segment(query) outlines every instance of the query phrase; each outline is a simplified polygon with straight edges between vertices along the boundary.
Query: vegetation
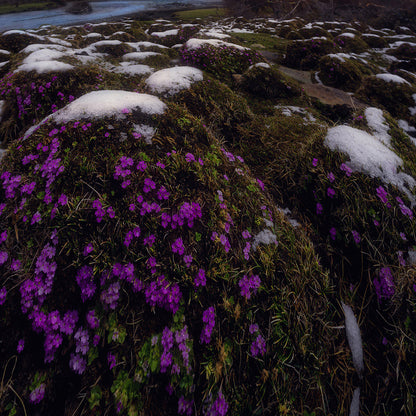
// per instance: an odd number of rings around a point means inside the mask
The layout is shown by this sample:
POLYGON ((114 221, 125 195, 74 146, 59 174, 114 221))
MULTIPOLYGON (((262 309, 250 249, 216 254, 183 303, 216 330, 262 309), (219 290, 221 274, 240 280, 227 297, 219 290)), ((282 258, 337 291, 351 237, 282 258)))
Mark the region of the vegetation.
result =
MULTIPOLYGON (((282 23, 272 19, 237 19, 214 16, 183 27, 183 20, 144 22, 137 21, 43 29, 35 37, 28 32, 0 36, 0 44, 9 67, 0 81, 0 139, 6 150, 0 164, 0 414, 10 415, 173 415, 348 415, 354 391, 360 387, 360 415, 415 415, 416 394, 416 245, 415 206, 416 151, 413 137, 416 76, 408 72, 385 73, 390 61, 362 41, 363 52, 347 53, 330 31, 353 30, 347 23, 309 24, 301 18, 282 23), (295 74, 311 69, 325 85, 355 91, 361 106, 333 106, 306 91, 327 89, 295 74), (342 303, 352 307, 363 339, 364 370, 358 372, 355 353, 347 338, 342 303), (329 137, 335 133, 361 137, 374 144, 363 152, 371 155, 361 166, 353 156, 362 155, 365 141, 351 151, 330 145, 329 137), (157 70, 178 66, 193 70, 181 79, 157 70), (331 121, 330 114, 343 114, 343 126, 331 121), (265 61, 268 55, 291 68, 265 61), (310 39, 328 32, 327 39, 310 39), (374 149, 382 149, 379 163, 374 149), (304 40, 291 40, 296 33, 304 40)), ((400 58, 412 59, 407 48, 399 50, 400 58)), ((374 31, 363 24, 357 34, 374 31)), ((379 39, 392 43, 383 31, 379 39)))

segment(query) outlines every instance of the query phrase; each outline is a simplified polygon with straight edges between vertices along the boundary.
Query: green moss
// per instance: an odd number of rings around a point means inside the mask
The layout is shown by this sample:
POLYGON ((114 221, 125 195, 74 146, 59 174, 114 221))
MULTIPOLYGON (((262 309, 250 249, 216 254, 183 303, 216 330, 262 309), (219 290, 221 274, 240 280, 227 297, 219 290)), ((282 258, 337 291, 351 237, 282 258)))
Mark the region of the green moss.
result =
POLYGON ((203 19, 209 17, 221 17, 226 15, 226 9, 222 8, 209 8, 207 9, 198 9, 190 10, 175 12, 175 18, 186 21, 198 19, 203 19))
POLYGON ((341 50, 343 51, 357 53, 361 53, 366 51, 369 47, 367 43, 357 34, 356 33, 354 37, 344 36, 337 36, 334 40, 335 43, 340 46, 341 50))
POLYGON ((389 50, 389 54, 394 56, 399 59, 404 60, 411 59, 415 59, 416 57, 416 47, 407 43, 402 43, 401 45, 393 49, 389 50))
POLYGON ((388 43, 386 39, 384 37, 380 36, 362 36, 363 39, 367 44, 370 48, 384 48, 388 47, 388 43))
POLYGON ((321 57, 330 53, 333 53, 339 50, 338 46, 331 41, 327 40, 306 40, 304 41, 295 41, 288 45, 284 62, 284 64, 290 67, 305 70, 313 69, 317 68, 319 61, 321 57))
POLYGON ((362 65, 355 61, 346 58, 338 59, 336 57, 324 56, 319 60, 319 77, 324 84, 349 91, 354 91, 360 87, 364 75, 362 69, 362 65))
POLYGON ((408 108, 414 105, 414 101, 411 95, 416 92, 415 87, 403 83, 401 84, 394 82, 386 82, 373 76, 365 78, 360 88, 356 94, 359 99, 374 106, 383 108, 389 111, 395 117, 407 119, 409 116, 409 112, 408 108))
POLYGON ((258 97, 262 97, 270 99, 275 98, 287 98, 289 97, 300 96, 301 92, 299 87, 288 77, 278 70, 272 67, 268 68, 257 66, 246 71, 243 75, 241 86, 244 90, 258 97))

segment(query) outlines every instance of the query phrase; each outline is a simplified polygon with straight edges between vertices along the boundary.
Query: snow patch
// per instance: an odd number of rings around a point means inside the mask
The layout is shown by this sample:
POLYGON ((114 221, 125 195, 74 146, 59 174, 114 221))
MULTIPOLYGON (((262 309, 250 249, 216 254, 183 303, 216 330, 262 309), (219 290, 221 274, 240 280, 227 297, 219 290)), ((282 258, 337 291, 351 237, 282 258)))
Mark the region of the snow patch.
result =
POLYGON ((351 350, 354 367, 359 375, 361 375, 364 369, 363 358, 363 351, 361 335, 359 327, 355 316, 350 306, 347 305, 341 302, 345 318, 345 324, 347 339, 351 350))
POLYGON ((140 134, 147 144, 152 144, 152 138, 154 135, 156 131, 156 129, 148 125, 140 124, 135 124, 133 125, 134 129, 134 133, 140 134))
POLYGON ((324 144, 332 150, 347 154, 351 160, 348 163, 353 170, 379 178, 384 182, 395 186, 408 196, 414 206, 416 202, 414 197, 410 191, 416 184, 414 178, 400 171, 403 161, 400 157, 379 140, 366 132, 346 125, 330 128, 325 139, 324 144))
POLYGON ((23 64, 19 66, 15 72, 23 71, 26 72, 34 71, 39 74, 51 72, 64 72, 70 70, 74 68, 72 65, 57 61, 50 60, 52 61, 42 61, 23 64))
POLYGON ((128 62, 121 62, 120 65, 114 68, 114 72, 122 74, 131 75, 129 76, 140 75, 147 75, 152 73, 153 69, 147 65, 139 64, 132 64, 128 62))
POLYGON ((277 243, 277 238, 275 234, 269 229, 264 229, 264 230, 258 233, 254 238, 254 240, 252 246, 253 249, 256 250, 259 244, 268 244, 277 243))
POLYGON ((384 80, 386 82, 392 82, 396 83, 403 84, 411 85, 408 81, 401 77, 400 76, 388 73, 384 73, 386 74, 379 74, 376 75, 375 74, 376 78, 384 80))
POLYGON ((242 46, 227 42, 217 39, 201 39, 191 38, 185 43, 185 47, 189 50, 193 50, 198 49, 206 45, 210 45, 215 47, 219 47, 223 46, 230 47, 241 50, 246 50, 250 49, 242 46))
POLYGON ((149 77, 145 82, 152 92, 156 92, 161 94, 172 95, 182 90, 190 87, 192 83, 203 80, 203 73, 198 69, 186 66, 166 68, 156 72, 149 77))
POLYGON ((388 135, 389 128, 383 115, 383 111, 379 109, 372 107, 368 107, 365 111, 366 120, 368 125, 375 135, 380 140, 387 146, 391 149, 391 138, 389 134, 388 135))
POLYGON ((148 51, 150 52, 134 52, 128 53, 122 56, 123 61, 138 60, 143 60, 151 56, 154 56, 161 55, 160 53, 156 52, 152 52, 148 51))
POLYGON ((360 389, 358 386, 354 391, 350 406, 349 416, 359 416, 360 400, 360 389))

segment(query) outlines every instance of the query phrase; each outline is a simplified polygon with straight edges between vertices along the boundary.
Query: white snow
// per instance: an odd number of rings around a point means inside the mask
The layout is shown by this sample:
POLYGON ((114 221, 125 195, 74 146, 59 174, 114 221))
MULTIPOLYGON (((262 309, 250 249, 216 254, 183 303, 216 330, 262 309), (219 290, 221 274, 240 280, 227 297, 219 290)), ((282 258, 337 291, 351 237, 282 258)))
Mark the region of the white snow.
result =
POLYGON ((42 61, 29 63, 20 65, 15 72, 22 71, 28 72, 32 71, 36 71, 38 74, 52 72, 62 72, 67 71, 74 68, 72 65, 57 61, 50 60, 52 61, 42 61))
POLYGON ((214 38, 221 39, 230 38, 230 35, 224 33, 218 32, 214 30, 208 30, 210 31, 203 32, 201 31, 203 34, 209 37, 214 38))
POLYGON ((0 49, 0 54, 9 55, 10 55, 10 52, 6 50, 2 49, 0 49))
POLYGON ((256 250, 259 244, 270 244, 275 243, 277 242, 277 238, 275 234, 269 229, 264 229, 264 230, 258 233, 254 238, 254 240, 252 246, 253 249, 256 250))
POLYGON ((135 124, 133 125, 134 129, 134 132, 140 134, 147 144, 152 144, 152 138, 156 131, 155 128, 152 127, 148 125, 140 124, 135 124))
POLYGON ((178 35, 179 29, 171 29, 166 31, 160 32, 152 32, 151 35, 154 36, 161 38, 169 36, 174 36, 178 35))
POLYGON ((416 265, 416 250, 408 250, 408 261, 409 265, 413 266, 416 265))
POLYGON ((128 53, 122 56, 123 61, 136 60, 143 60, 151 56, 154 56, 161 55, 160 53, 156 52, 152 52, 148 51, 150 52, 134 52, 128 53))
POLYGON ((391 138, 389 134, 388 135, 389 128, 383 115, 383 111, 381 109, 370 107, 365 110, 365 115, 368 125, 378 139, 382 141, 386 146, 391 147, 391 138))
POLYGON ((363 351, 361 335, 359 327, 355 316, 350 306, 347 305, 342 302, 341 303, 345 317, 345 324, 347 339, 351 350, 354 367, 359 375, 361 375, 364 369, 363 358, 363 351))
POLYGON ((345 32, 338 35, 339 36, 353 38, 355 38, 355 34, 349 32, 345 32))
POLYGON ((66 121, 90 118, 101 118, 111 116, 122 117, 122 110, 127 109, 131 111, 138 108, 144 113, 149 115, 156 114, 163 114, 167 106, 157 97, 147 94, 141 94, 133 92, 118 90, 104 90, 102 91, 93 91, 82 96, 55 113, 50 117, 57 122, 66 122, 66 121))
POLYGON ((249 49, 242 46, 227 42, 217 39, 201 39, 191 38, 185 43, 185 47, 189 50, 199 49, 200 48, 206 45, 210 45, 216 47, 221 47, 223 46, 230 47, 241 50, 245 50, 249 49))
POLYGON ((0 100, 0 123, 4 112, 5 105, 5 101, 4 100, 0 100))
POLYGON ((258 63, 257 63, 253 65, 252 65, 247 69, 249 70, 256 67, 266 68, 268 69, 272 67, 267 63, 265 62, 260 62, 258 63))
POLYGON ((408 133, 416 132, 416 128, 412 126, 410 126, 406 120, 398 120, 398 126, 403 130, 408 133))
POLYGON ((139 64, 131 64, 128 62, 122 62, 119 66, 115 67, 114 72, 129 75, 147 75, 152 73, 153 71, 154 70, 147 65, 139 64))
POLYGON ((360 389, 358 386, 354 391, 350 406, 349 416, 359 416, 360 400, 360 389))
POLYGON ((56 60, 66 55, 60 51, 43 48, 30 53, 23 61, 23 64, 31 64, 36 62, 47 61, 51 61, 56 60))
POLYGON ((180 67, 165 68, 152 74, 145 82, 152 92, 169 95, 173 95, 183 89, 186 89, 190 87, 192 83, 203 80, 203 74, 201 70, 191 67, 184 66, 180 67))
POLYGON ((61 45, 47 44, 42 44, 34 43, 29 45, 20 51, 20 53, 31 54, 32 52, 36 52, 43 49, 61 51, 65 51, 69 48, 67 48, 61 45))
POLYGON ((0 63, 0 68, 4 66, 11 61, 8 60, 0 63))
POLYGON ((379 74, 375 75, 376 77, 376 78, 384 80, 386 82, 393 82, 397 83, 410 85, 410 83, 408 81, 401 77, 400 76, 388 73, 383 73, 385 74, 379 74))
POLYGON ((344 125, 329 128, 324 144, 332 150, 347 154, 351 160, 348 163, 353 170, 379 178, 384 182, 395 186, 407 195, 414 206, 416 202, 414 197, 410 191, 416 184, 414 178, 400 171, 403 164, 403 160, 378 139, 364 131, 344 125))

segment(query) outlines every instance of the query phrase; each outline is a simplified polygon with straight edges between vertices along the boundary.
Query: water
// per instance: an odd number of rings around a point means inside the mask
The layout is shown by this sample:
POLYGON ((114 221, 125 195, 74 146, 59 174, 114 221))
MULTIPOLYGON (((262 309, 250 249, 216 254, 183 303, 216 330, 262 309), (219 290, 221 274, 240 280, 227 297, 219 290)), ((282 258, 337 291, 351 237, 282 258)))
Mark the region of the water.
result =
MULTIPOLYGON (((75 15, 65 12, 65 7, 51 10, 27 12, 0 15, 0 32, 15 29, 35 29, 43 25, 67 25, 80 24, 126 16, 145 11, 160 10, 177 7, 178 3, 171 0, 140 0, 136 1, 126 0, 121 0, 115 1, 111 0, 109 1, 99 1, 90 3, 93 9, 92 13, 84 15, 75 15)), ((191 7, 213 7, 221 4, 221 0, 180 0, 180 4, 185 6, 189 4, 191 7)))

